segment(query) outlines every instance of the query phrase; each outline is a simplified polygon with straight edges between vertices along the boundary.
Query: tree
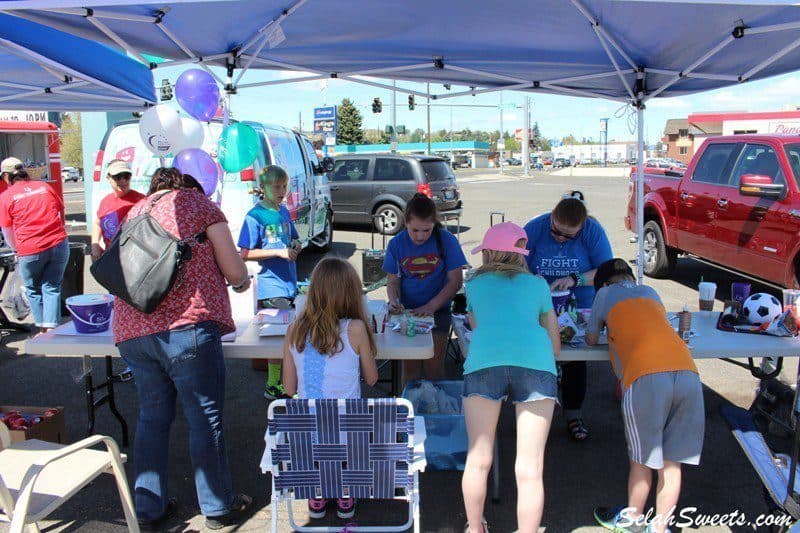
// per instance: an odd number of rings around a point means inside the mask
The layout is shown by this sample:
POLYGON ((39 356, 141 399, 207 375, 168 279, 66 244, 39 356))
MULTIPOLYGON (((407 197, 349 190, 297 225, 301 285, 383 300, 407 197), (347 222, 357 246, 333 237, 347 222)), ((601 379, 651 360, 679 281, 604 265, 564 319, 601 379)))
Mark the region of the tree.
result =
POLYGON ((386 134, 383 130, 373 129, 369 129, 364 132, 364 144, 388 144, 390 141, 389 135, 386 134))
POLYGON ((574 135, 570 134, 562 138, 562 144, 565 145, 574 145, 578 144, 578 142, 574 135))
POLYGON ((74 167, 83 170, 82 136, 81 117, 80 113, 65 113, 62 117, 62 123, 60 131, 61 156, 64 166, 74 167))
POLYGON ((539 129, 538 122, 535 122, 531 130, 531 137, 530 141, 531 143, 531 147, 535 150, 541 149, 543 143, 543 139, 541 138, 541 134, 539 129))
POLYGON ((410 138, 410 142, 414 143, 418 143, 424 141, 425 131, 420 128, 417 128, 411 133, 410 138))
POLYGON ((360 113, 350 100, 345 97, 338 109, 338 114, 337 118, 338 122, 337 143, 347 145, 364 144, 364 133, 362 129, 362 118, 360 113))

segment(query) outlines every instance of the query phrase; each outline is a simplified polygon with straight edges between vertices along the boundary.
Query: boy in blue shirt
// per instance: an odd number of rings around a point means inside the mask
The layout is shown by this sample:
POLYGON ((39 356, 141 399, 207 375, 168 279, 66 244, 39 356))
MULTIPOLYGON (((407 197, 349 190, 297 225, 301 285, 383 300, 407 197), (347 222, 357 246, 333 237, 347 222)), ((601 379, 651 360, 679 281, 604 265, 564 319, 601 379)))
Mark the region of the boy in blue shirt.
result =
MULTIPOLYGON (((263 170, 259 176, 259 185, 264 198, 247 213, 241 231, 238 243, 243 260, 258 261, 260 268, 257 285, 259 308, 289 309, 297 292, 297 278, 296 259, 301 250, 299 236, 288 211, 282 203, 286 196, 289 178, 285 170, 277 165, 270 165, 263 170)), ((283 397, 284 393, 280 383, 281 369, 281 359, 269 360, 268 368, 269 372, 264 394, 265 398, 272 399, 283 397)))

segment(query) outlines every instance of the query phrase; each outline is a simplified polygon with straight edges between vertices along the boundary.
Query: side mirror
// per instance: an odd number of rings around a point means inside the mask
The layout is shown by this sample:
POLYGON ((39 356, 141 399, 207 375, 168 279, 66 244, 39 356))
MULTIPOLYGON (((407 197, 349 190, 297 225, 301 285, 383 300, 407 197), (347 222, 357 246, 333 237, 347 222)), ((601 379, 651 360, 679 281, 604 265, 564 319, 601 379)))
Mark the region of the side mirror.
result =
POLYGON ((324 157, 321 161, 319 165, 315 167, 315 174, 324 174, 333 171, 334 167, 334 159, 330 157, 324 157))
POLYGON ((746 174, 741 176, 739 191, 743 196, 750 196, 772 198, 781 198, 785 192, 785 185, 781 184, 775 184, 770 176, 750 174, 746 174))

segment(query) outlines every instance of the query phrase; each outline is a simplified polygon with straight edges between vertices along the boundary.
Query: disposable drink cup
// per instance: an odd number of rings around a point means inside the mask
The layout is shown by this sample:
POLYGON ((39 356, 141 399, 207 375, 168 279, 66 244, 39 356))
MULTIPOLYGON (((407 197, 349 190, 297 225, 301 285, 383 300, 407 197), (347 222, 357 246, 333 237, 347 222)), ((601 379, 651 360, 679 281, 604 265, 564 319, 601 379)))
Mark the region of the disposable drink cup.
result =
POLYGON ((751 291, 751 287, 750 283, 744 282, 734 282, 731 286, 731 300, 738 302, 740 307, 749 296, 751 291))
POLYGON ((388 312, 388 303, 382 300, 368 300, 367 305, 367 314, 373 328, 373 333, 384 333, 384 326, 388 312))
POLYGON ((711 282, 700 282, 698 287, 699 295, 699 309, 702 311, 713 311, 715 296, 717 287, 715 283, 711 282))
POLYGON ((568 291, 555 291, 551 292, 551 294, 553 305, 556 315, 558 315, 567 310, 571 292, 567 290, 568 291))
POLYGON ((795 317, 795 319, 800 326, 800 290, 792 289, 783 289, 783 311, 791 310, 795 317))

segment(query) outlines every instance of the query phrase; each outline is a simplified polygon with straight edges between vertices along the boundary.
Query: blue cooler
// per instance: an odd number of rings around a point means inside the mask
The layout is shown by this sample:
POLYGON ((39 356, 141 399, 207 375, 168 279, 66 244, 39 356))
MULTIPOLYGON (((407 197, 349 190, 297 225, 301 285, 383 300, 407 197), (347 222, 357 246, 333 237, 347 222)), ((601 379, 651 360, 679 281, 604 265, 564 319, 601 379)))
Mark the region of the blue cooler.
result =
POLYGON ((459 414, 427 414, 425 405, 417 405, 418 401, 409 396, 409 392, 420 386, 421 381, 412 381, 407 384, 402 393, 402 397, 411 401, 416 416, 424 417, 427 436, 425 442, 425 451, 428 470, 464 470, 468 447, 468 440, 465 420, 462 407, 462 401, 463 381, 459 380, 430 381, 436 387, 443 390, 458 401, 459 414))

